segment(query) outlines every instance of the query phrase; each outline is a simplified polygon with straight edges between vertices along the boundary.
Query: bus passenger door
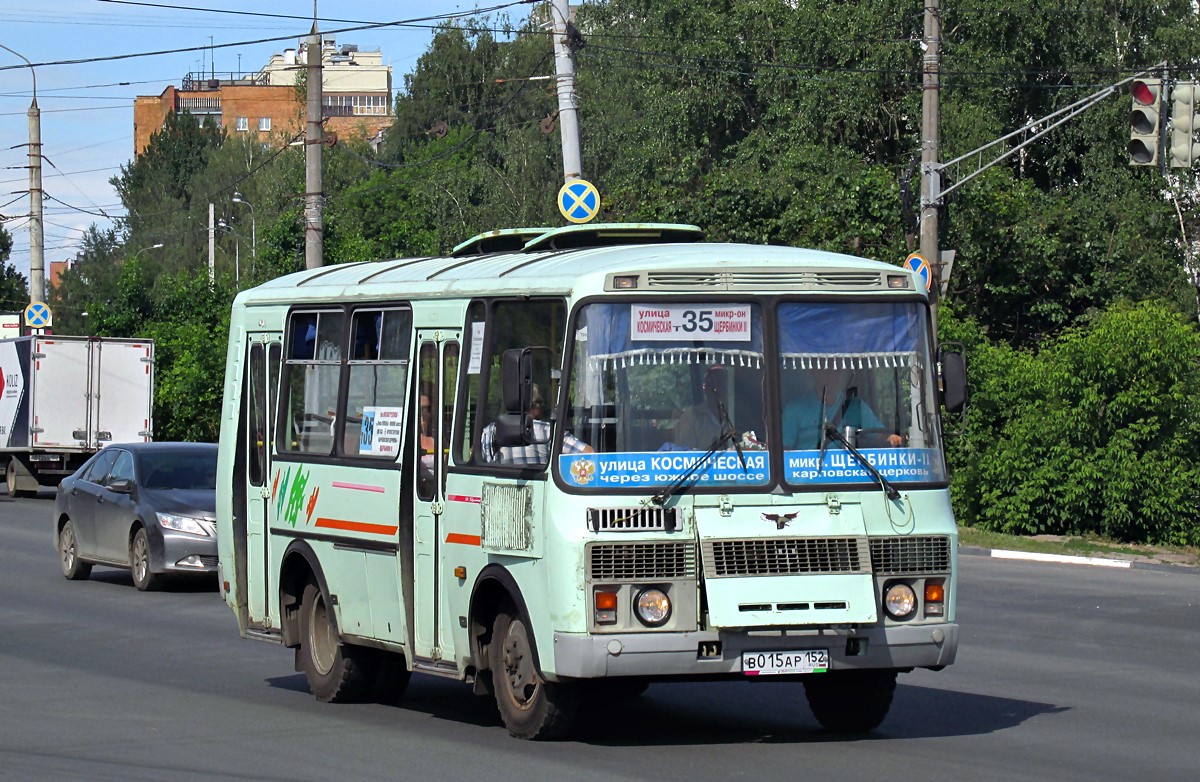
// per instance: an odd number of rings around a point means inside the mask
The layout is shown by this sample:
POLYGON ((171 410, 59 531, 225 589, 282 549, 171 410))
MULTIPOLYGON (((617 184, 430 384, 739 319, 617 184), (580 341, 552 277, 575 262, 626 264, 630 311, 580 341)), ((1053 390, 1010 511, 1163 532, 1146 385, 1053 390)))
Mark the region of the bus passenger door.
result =
POLYGON ((450 430, 459 351, 460 331, 453 329, 417 329, 416 436, 408 441, 413 444, 414 508, 414 657, 436 661, 453 659, 453 636, 447 624, 450 615, 442 588, 444 565, 443 561, 446 457, 450 444, 450 430))
POLYGON ((271 615, 270 585, 274 580, 270 556, 270 524, 272 440, 280 366, 281 346, 278 334, 250 334, 246 375, 248 405, 244 408, 246 431, 245 452, 246 474, 247 557, 246 561, 249 622, 251 626, 267 629, 278 626, 271 615))

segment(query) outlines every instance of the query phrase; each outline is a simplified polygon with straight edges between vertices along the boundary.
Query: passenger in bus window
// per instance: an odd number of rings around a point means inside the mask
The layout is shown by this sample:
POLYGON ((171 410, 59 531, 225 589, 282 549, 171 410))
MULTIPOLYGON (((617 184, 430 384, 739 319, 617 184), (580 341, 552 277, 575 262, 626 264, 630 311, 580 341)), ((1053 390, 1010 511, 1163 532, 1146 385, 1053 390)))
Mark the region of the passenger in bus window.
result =
MULTIPOLYGON (((670 439, 674 446, 683 449, 708 450, 720 436, 724 428, 720 409, 727 397, 727 369, 721 365, 713 365, 708 368, 701 382, 699 389, 700 401, 683 409, 677 416, 673 434, 670 439)), ((667 444, 666 449, 672 448, 667 444)))
POLYGON ((420 455, 420 463, 419 478, 423 495, 432 491, 435 469, 435 441, 432 435, 433 429, 433 414, 430 396, 423 392, 419 398, 418 425, 418 431, 420 455))
MULTIPOLYGON (((494 445, 496 423, 489 423, 481 432, 481 452, 485 463, 512 465, 535 465, 548 463, 550 452, 551 421, 544 420, 545 404, 535 384, 528 413, 533 417, 533 437, 541 442, 523 446, 508 446, 497 449, 494 445)), ((567 431, 563 437, 563 454, 595 452, 592 446, 580 440, 567 431)))
MULTIPOLYGON (((864 432, 882 433, 887 429, 872 409, 858 394, 849 370, 826 368, 797 371, 784 385, 785 389, 790 385, 799 390, 785 405, 782 418, 784 449, 805 450, 820 448, 823 411, 826 421, 841 430, 848 426, 864 432)), ((900 447, 904 438, 897 432, 888 432, 884 440, 889 447, 900 447)))

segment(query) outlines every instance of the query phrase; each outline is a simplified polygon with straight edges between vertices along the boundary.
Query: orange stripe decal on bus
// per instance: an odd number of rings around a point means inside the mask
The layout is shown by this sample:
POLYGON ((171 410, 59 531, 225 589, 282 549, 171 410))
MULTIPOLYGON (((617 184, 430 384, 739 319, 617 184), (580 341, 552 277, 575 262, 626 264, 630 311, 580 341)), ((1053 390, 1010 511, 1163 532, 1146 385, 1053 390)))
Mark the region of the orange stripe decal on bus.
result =
POLYGON ((458 533, 448 533, 446 540, 447 543, 454 543, 466 545, 481 546, 481 537, 477 535, 470 535, 458 533))
POLYGON ((355 532, 361 532, 382 535, 394 535, 398 530, 398 526, 393 526, 346 520, 318 517, 315 523, 315 527, 320 527, 355 532))

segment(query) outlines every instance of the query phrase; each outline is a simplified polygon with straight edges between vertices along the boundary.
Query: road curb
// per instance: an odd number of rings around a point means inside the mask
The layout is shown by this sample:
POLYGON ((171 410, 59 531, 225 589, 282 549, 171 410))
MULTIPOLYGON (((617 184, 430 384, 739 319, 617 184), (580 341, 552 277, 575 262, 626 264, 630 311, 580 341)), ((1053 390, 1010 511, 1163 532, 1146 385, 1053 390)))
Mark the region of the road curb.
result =
POLYGON ((1188 572, 1200 574, 1200 569, 1189 565, 1178 563, 1150 562, 1108 558, 1049 554, 965 546, 959 546, 959 554, 1017 560, 1093 566, 1123 569, 1153 570, 1171 572, 1188 572))

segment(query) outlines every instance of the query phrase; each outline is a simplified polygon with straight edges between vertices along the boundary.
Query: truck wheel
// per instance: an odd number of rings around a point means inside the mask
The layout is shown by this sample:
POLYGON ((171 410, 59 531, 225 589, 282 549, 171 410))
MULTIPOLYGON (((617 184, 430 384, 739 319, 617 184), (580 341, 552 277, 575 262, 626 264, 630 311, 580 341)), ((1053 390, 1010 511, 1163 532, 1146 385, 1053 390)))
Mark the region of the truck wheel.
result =
POLYGON ((890 709, 895 689, 897 672, 893 670, 870 669, 866 670, 838 671, 822 674, 810 674, 803 679, 808 702, 815 717, 827 731, 844 734, 856 734, 869 732, 880 725, 890 709))
POLYGON ((152 572, 147 534, 144 528, 138 528, 130 545, 130 566, 134 584, 139 591, 152 591, 159 585, 161 578, 152 572))
POLYGON ((18 484, 17 463, 16 459, 13 458, 9 460, 6 470, 6 483, 8 494, 11 498, 24 498, 36 496, 36 491, 23 490, 17 488, 18 484))
POLYGON ((515 609, 507 608, 500 611, 495 620, 488 649, 489 663, 497 705, 504 723, 511 735, 518 738, 539 740, 558 739, 570 731, 579 710, 580 694, 577 686, 545 681, 535 667, 532 640, 523 618, 516 616, 515 609))
POLYGON ((327 702, 353 702, 367 699, 374 682, 378 658, 374 650, 345 643, 340 640, 328 601, 321 588, 310 582, 304 589, 300 610, 300 663, 312 693, 319 700, 327 702))
POLYGON ((92 565, 79 559, 76 539, 72 521, 66 521, 59 533, 58 545, 60 556, 60 565, 64 576, 70 580, 82 580, 88 578, 92 569, 92 565))

